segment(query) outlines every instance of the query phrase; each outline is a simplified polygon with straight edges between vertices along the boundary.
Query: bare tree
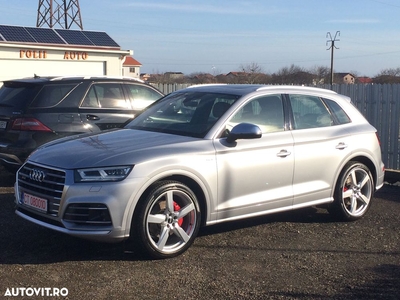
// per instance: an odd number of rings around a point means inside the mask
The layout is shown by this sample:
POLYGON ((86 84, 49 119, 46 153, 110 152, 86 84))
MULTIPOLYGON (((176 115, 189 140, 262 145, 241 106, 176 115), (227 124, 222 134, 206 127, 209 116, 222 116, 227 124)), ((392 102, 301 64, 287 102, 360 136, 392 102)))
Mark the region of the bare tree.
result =
POLYGON ((276 73, 272 74, 272 83, 277 84, 312 84, 313 82, 313 75, 302 68, 293 64, 289 67, 285 67, 279 70, 276 73))
POLYGON ((391 68, 382 70, 378 75, 377 74, 373 80, 374 83, 383 84, 387 83, 388 84, 400 83, 400 67, 396 68, 391 68))
POLYGON ((250 84, 259 83, 267 83, 268 79, 268 76, 263 72, 262 67, 258 64, 254 62, 249 63, 251 64, 244 65, 240 65, 239 70, 240 68, 240 72, 242 75, 240 79, 241 83, 246 83, 250 84))
POLYGON ((325 66, 314 66, 308 71, 314 76, 313 81, 314 84, 319 84, 328 83, 330 78, 330 74, 331 72, 329 67, 325 66))

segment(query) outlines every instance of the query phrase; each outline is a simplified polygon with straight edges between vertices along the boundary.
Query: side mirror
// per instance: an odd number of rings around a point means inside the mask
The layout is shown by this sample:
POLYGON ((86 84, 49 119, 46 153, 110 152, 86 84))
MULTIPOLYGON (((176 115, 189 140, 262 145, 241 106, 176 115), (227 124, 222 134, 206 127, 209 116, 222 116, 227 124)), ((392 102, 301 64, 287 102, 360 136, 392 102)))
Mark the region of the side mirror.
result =
POLYGON ((262 132, 260 128, 256 125, 248 123, 241 123, 232 128, 232 129, 228 135, 227 138, 227 142, 230 143, 234 142, 238 139, 252 139, 261 138, 262 134, 262 132))

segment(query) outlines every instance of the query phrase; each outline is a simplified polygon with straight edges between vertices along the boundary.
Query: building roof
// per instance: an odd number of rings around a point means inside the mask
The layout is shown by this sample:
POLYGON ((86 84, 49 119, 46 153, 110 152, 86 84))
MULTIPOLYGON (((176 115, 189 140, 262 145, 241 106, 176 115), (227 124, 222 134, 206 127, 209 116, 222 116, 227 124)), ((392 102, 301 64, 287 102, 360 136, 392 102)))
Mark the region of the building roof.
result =
POLYGON ((143 65, 131 56, 127 56, 123 64, 124 67, 135 66, 141 66, 143 65))

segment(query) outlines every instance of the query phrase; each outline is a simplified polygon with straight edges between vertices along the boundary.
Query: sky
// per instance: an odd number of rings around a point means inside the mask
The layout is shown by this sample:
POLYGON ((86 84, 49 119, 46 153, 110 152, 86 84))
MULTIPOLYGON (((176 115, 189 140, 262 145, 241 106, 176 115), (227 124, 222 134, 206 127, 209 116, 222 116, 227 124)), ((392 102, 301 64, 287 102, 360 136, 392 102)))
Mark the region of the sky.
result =
MULTIPOLYGON (((200 72, 216 75, 237 71, 252 64, 258 65, 264 73, 272 74, 285 67, 293 65, 309 70, 320 66, 331 67, 331 40, 336 40, 333 54, 334 72, 351 72, 358 76, 376 76, 384 69, 400 68, 400 2, 396 0, 284 0, 277 1, 261 0, 204 0, 200 1, 184 0, 79 0, 83 30, 106 32, 121 46, 121 50, 133 50, 134 58, 142 64, 141 73, 182 72, 187 75, 200 72)), ((0 1, 0 24, 35 27, 39 1, 33 0, 0 1)), ((61 4, 62 0, 53 0, 61 4)))

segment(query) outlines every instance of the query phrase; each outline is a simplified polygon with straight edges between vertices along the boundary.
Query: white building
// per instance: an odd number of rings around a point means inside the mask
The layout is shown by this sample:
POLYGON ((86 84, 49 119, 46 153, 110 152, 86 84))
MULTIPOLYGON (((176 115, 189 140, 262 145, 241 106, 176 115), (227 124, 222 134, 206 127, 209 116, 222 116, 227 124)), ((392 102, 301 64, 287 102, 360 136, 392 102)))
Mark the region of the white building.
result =
POLYGON ((31 77, 35 74, 39 76, 105 75, 112 76, 123 76, 123 63, 126 57, 134 53, 129 50, 121 50, 119 45, 104 32, 99 32, 44 28, 12 26, 0 25, 0 81, 11 79, 27 77, 31 77))

